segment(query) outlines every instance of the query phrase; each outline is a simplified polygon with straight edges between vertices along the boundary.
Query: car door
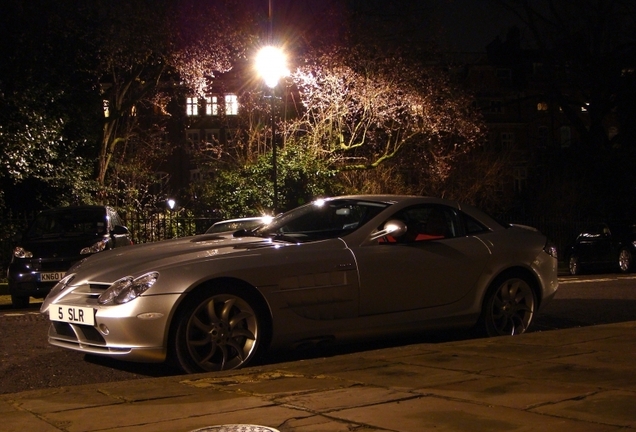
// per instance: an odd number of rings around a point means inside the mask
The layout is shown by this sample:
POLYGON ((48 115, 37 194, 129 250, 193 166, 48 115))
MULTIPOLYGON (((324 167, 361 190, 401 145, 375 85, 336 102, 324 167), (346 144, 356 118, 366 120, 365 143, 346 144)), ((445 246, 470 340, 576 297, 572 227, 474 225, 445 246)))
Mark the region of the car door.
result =
POLYGON ((391 313, 434 307, 456 302, 469 292, 482 272, 490 257, 489 249, 475 237, 463 235, 463 229, 460 225, 458 215, 454 209, 444 206, 418 205, 396 214, 393 218, 402 219, 409 228, 402 241, 398 239, 394 241, 384 239, 353 249, 358 264, 360 283, 360 315, 391 313), (432 214, 443 214, 446 226, 444 230, 440 230, 438 220, 433 225, 432 214))

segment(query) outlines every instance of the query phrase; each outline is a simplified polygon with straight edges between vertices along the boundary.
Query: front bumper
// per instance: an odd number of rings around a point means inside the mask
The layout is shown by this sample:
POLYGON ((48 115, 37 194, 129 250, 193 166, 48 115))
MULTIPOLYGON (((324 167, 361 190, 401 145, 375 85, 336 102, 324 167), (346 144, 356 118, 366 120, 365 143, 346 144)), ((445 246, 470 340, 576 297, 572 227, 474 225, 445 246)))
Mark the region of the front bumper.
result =
POLYGON ((85 353, 119 358, 130 361, 149 362, 162 362, 166 360, 168 334, 172 308, 180 298, 178 294, 154 296, 141 296, 125 304, 104 306, 97 303, 98 292, 94 292, 78 302, 81 297, 74 294, 46 300, 40 312, 46 313, 50 310, 56 310, 58 306, 92 308, 94 313, 95 325, 89 325, 51 320, 47 341, 52 345, 85 353))

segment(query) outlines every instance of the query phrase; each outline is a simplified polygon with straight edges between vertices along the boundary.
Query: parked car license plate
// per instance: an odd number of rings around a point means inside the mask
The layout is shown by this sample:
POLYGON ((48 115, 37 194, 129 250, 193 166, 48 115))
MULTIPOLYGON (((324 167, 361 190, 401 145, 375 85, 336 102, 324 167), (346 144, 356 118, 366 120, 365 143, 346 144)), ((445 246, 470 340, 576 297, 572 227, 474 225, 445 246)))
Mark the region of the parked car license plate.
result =
POLYGON ((60 280, 64 277, 65 272, 45 272, 43 273, 39 273, 39 274, 38 278, 40 282, 56 282, 60 280))
POLYGON ((93 308, 61 305, 52 305, 49 309, 49 319, 52 321, 58 321, 77 324, 91 325, 95 325, 95 313, 93 308))

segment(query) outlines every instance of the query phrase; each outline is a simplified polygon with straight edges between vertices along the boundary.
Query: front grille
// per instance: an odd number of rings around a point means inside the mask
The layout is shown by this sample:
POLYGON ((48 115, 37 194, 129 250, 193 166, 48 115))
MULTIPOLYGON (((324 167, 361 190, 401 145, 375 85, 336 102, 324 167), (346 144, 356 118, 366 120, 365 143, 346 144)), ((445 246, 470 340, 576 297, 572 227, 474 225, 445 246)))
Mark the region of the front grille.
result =
POLYGON ((53 321, 49 337, 66 342, 76 342, 81 344, 85 343, 99 345, 106 345, 106 341, 98 331, 96 328, 90 326, 73 324, 62 322, 53 321))
POLYGON ((92 283, 88 284, 85 284, 72 287, 72 291, 65 295, 60 302, 64 303, 69 301, 75 303, 82 303, 88 305, 97 305, 97 298, 111 285, 107 284, 101 284, 92 283))

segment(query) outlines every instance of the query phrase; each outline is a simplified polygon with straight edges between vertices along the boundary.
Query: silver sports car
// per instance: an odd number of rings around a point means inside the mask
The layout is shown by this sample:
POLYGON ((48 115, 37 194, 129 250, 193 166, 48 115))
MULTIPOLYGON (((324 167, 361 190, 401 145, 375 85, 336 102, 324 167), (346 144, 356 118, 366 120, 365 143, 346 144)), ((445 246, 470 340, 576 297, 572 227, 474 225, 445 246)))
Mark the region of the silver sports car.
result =
POLYGON ((186 372, 215 371, 246 366, 265 350, 288 349, 299 345, 326 341, 341 342, 420 332, 440 328, 475 327, 488 336, 521 334, 527 329, 536 313, 554 296, 558 286, 556 250, 538 230, 522 226, 504 226, 475 208, 451 201, 422 197, 368 195, 320 199, 278 216, 270 223, 252 231, 242 230, 226 236, 202 235, 128 247, 94 255, 72 267, 46 298, 40 311, 50 316, 49 342, 55 346, 134 361, 153 362, 172 361, 186 372))

